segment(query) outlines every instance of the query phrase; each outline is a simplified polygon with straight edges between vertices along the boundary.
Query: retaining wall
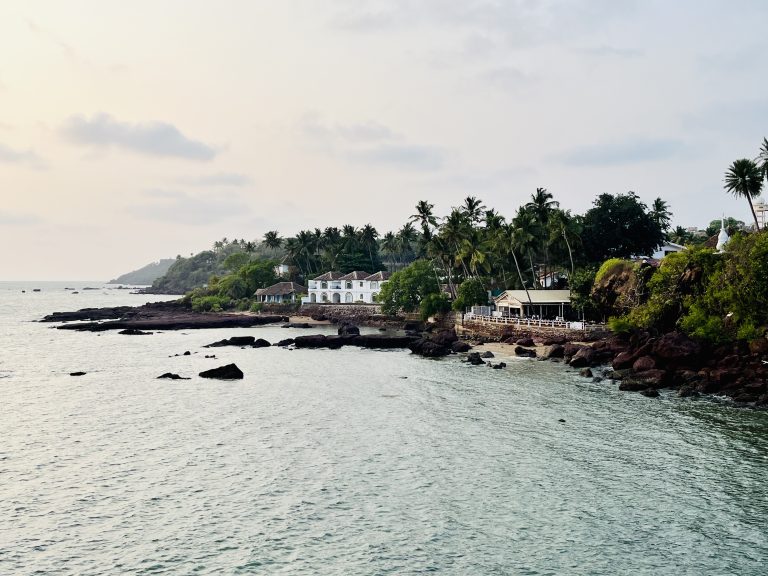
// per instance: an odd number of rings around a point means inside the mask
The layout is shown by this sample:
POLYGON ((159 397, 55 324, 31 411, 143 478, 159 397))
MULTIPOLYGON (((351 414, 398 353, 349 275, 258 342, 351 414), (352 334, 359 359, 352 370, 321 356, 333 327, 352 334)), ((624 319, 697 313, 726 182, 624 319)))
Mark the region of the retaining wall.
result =
POLYGON ((562 327, 536 326, 518 326, 511 324, 504 324, 485 322, 473 320, 464 320, 458 315, 455 323, 457 334, 462 335, 466 338, 474 338, 489 341, 498 341, 509 338, 516 339, 528 337, 542 339, 557 337, 564 338, 569 341, 589 341, 601 338, 610 334, 606 329, 595 329, 575 330, 562 327))

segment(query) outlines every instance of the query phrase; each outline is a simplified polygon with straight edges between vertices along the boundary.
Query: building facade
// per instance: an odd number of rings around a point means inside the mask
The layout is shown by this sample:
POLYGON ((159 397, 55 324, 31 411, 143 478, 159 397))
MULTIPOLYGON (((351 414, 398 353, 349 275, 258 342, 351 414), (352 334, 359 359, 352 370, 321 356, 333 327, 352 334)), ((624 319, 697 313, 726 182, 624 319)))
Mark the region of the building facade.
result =
POLYGON ((382 285, 388 281, 391 273, 382 271, 373 274, 363 271, 356 271, 348 274, 344 274, 337 272, 328 272, 308 282, 308 296, 302 298, 302 303, 313 303, 348 304, 361 303, 370 304, 375 303, 382 285))
POLYGON ((268 303, 291 303, 296 302, 299 296, 306 293, 306 288, 299 284, 292 282, 280 282, 266 288, 257 290, 255 294, 257 302, 268 303))

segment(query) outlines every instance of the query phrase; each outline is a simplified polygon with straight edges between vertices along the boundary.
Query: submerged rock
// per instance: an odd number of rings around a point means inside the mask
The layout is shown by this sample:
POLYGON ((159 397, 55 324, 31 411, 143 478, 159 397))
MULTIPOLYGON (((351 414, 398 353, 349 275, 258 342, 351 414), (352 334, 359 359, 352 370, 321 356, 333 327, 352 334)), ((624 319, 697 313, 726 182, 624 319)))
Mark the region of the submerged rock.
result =
POLYGON ((188 380, 192 378, 186 378, 174 373, 167 372, 157 377, 157 379, 162 379, 183 380, 188 380))
POLYGON ((468 352, 471 348, 470 344, 466 342, 462 341, 456 341, 451 344, 451 350, 457 353, 468 352))
POLYGON ((467 355, 466 362, 472 365, 481 365, 485 364, 481 357, 480 353, 476 352, 472 352, 467 355))
POLYGON ((490 351, 486 351, 481 354, 481 358, 493 358, 496 356, 490 351))
POLYGON ((71 376, 81 376, 86 375, 86 372, 78 371, 68 374, 71 376))
POLYGON ((360 331, 358 327, 350 323, 345 322, 340 325, 336 333, 340 336, 344 336, 359 335, 360 331))
POLYGON ((537 354, 535 349, 525 348, 519 345, 514 348, 514 352, 516 356, 523 357, 536 358, 537 354))
POLYGON ((284 324, 280 327, 283 328, 298 328, 302 329, 311 328, 312 326, 311 324, 307 323, 302 323, 290 322, 285 324, 284 324))
POLYGON ((228 380, 243 379, 244 375, 242 371, 233 363, 228 365, 204 371, 199 373, 199 376, 203 378, 228 380))
POLYGON ((129 328, 118 332, 118 334, 127 335, 150 335, 154 334, 152 332, 148 332, 133 328, 129 328))

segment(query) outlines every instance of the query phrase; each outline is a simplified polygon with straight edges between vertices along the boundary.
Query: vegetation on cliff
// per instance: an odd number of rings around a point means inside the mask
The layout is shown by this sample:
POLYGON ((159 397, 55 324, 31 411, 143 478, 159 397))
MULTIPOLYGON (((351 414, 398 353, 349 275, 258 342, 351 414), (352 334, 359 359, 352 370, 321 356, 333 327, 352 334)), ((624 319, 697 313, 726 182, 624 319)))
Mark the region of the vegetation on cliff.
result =
POLYGON ((122 275, 108 282, 114 284, 150 285, 157 279, 166 274, 175 261, 174 259, 163 259, 159 261, 150 263, 143 267, 128 273, 122 275))

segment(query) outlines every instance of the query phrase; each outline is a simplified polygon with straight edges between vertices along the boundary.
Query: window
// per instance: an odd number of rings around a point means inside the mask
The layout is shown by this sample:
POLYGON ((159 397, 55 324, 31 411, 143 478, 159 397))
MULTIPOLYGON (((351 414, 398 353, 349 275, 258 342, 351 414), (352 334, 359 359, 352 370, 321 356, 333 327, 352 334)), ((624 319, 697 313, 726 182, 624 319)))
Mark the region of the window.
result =
POLYGON ((352 283, 351 281, 347 281, 346 284, 346 289, 352 289, 352 283))
POLYGON ((322 281, 321 286, 322 289, 327 289, 327 283, 326 281, 322 281))
POLYGON ((363 287, 363 283, 362 280, 359 284, 360 287, 363 287))

